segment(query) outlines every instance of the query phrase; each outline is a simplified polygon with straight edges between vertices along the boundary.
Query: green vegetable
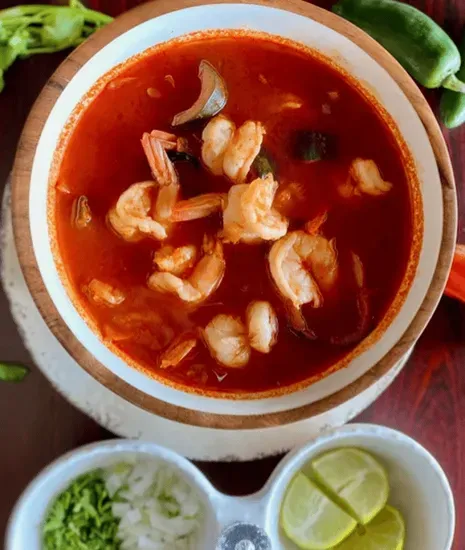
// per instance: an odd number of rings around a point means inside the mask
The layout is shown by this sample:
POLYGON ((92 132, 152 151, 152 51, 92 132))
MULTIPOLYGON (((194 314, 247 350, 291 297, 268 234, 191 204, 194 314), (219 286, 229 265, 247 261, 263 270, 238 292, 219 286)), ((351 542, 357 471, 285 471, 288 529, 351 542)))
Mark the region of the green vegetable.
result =
MULTIPOLYGON (((442 120, 447 128, 451 129, 459 126, 465 122, 465 94, 449 90, 444 90, 440 102, 440 112, 442 120)), ((465 80, 465 63, 464 62, 456 76, 461 80, 465 80)), ((463 59, 465 59, 465 35, 459 49, 463 59)))
POLYGON ((28 368, 22 365, 16 364, 0 363, 0 381, 11 382, 20 382, 27 376, 29 372, 28 368))
POLYGON ((446 33, 429 17, 412 6, 392 0, 340 0, 333 8, 334 12, 360 27, 386 48, 420 84, 428 88, 435 88, 442 87, 457 91, 465 92, 465 84, 456 76, 461 64, 461 58, 458 48, 446 33))
POLYGON ((315 131, 300 131, 296 133, 295 142, 295 155, 297 159, 307 162, 314 162, 328 158, 331 154, 332 138, 327 134, 315 131))
POLYGON ((0 10, 0 93, 4 87, 4 73, 13 63, 17 58, 25 58, 35 54, 56 52, 64 49, 76 47, 96 30, 112 20, 109 16, 87 8, 78 0, 70 0, 69 6, 31 5, 26 5, 0 10))
POLYGON ((112 500, 108 493, 100 470, 95 470, 78 478, 64 491, 57 497, 49 511, 43 526, 43 540, 44 550, 118 550, 121 544, 117 536, 119 522, 112 512, 112 500))
POLYGON ((270 173, 274 176, 276 173, 276 168, 274 163, 269 153, 263 148, 262 148, 253 163, 253 167, 256 172, 260 178, 264 178, 270 173))

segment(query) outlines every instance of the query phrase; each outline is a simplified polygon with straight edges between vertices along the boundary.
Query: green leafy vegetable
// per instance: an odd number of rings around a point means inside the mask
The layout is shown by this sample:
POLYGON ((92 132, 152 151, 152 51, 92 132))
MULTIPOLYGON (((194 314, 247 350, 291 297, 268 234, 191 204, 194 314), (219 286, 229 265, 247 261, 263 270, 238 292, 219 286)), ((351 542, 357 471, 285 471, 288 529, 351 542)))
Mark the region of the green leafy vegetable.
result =
POLYGON ((68 45, 71 47, 79 40, 83 32, 84 20, 84 15, 80 13, 76 14, 67 10, 49 14, 44 20, 44 25, 42 33, 43 46, 48 46, 63 47, 68 45))
POLYGON ((44 550, 118 550, 121 544, 117 536, 119 522, 112 512, 112 500, 106 488, 102 473, 99 469, 78 478, 64 491, 57 498, 50 509, 43 526, 43 538, 44 550))
POLYGON ((0 363, 0 381, 11 382, 20 382, 26 377, 29 372, 28 368, 22 365, 5 363, 0 363))
POLYGON ((111 17, 96 11, 86 8, 83 3, 78 0, 70 0, 69 6, 31 5, 21 5, 16 7, 0 10, 0 93, 4 88, 4 73, 17 58, 25 58, 35 54, 56 52, 64 49, 76 47, 95 31, 112 20, 111 17))

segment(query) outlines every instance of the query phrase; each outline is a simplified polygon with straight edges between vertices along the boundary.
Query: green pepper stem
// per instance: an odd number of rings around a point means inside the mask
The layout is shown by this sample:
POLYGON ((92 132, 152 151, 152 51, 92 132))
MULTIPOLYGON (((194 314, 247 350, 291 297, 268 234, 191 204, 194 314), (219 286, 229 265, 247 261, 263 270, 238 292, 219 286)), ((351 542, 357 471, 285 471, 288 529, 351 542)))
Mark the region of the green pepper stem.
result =
POLYGON ((454 75, 449 75, 442 83, 442 87, 453 91, 460 92, 465 94, 465 83, 460 80, 454 75))

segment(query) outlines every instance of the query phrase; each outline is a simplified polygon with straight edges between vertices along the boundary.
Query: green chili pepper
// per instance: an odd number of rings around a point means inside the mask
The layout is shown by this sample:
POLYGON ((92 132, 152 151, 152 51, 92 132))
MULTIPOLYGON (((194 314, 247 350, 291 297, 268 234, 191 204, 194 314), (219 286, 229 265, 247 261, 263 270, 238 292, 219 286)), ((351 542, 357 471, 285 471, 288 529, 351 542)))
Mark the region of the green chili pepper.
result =
POLYGON ((29 372, 28 368, 22 365, 16 364, 0 363, 0 381, 11 382, 20 382, 26 377, 29 372))
MULTIPOLYGON (((440 103, 440 112, 442 120, 447 128, 451 129, 459 126, 465 122, 465 94, 449 90, 444 90, 440 103)), ((461 80, 465 80, 465 63, 463 63, 456 76, 461 80)), ((465 35, 463 41, 459 49, 463 59, 465 59, 465 35)))
POLYGON ((429 17, 412 6, 393 0, 340 0, 333 8, 334 12, 358 26, 364 30, 387 49, 419 83, 428 88, 434 88, 443 87, 451 90, 465 92, 465 84, 456 76, 461 64, 461 58, 458 48, 446 33, 429 17))
POLYGON ((276 175, 276 167, 274 162, 269 153, 263 148, 262 148, 259 153, 256 157, 252 165, 257 174, 261 178, 265 178, 269 174, 276 175))

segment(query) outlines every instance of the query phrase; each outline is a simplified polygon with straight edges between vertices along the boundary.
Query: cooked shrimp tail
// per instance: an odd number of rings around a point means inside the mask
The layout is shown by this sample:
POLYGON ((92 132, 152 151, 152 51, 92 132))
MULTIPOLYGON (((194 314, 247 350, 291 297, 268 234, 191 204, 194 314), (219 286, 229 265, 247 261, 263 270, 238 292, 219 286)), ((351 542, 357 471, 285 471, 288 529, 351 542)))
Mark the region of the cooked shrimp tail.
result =
POLYGON ((155 204, 154 211, 154 217, 159 220, 168 220, 177 201, 180 187, 177 173, 172 162, 169 158, 166 149, 176 149, 176 136, 162 132, 153 130, 150 134, 144 132, 141 142, 154 178, 160 187, 155 204))
POLYGON ((157 130, 153 130, 150 134, 150 138, 152 138, 160 143, 165 150, 178 150, 178 140, 177 136, 171 133, 166 132, 157 130))
POLYGON ((181 335, 181 336, 173 341, 159 356, 159 368, 164 369, 178 366, 195 348, 198 342, 198 338, 194 336, 181 335))
POLYGON ((166 186, 174 183, 178 183, 178 178, 173 164, 168 157, 164 143, 165 145, 167 140, 155 138, 152 131, 152 134, 144 133, 141 142, 155 181, 161 186, 166 186))
POLYGON ((212 214, 223 210, 227 195, 223 193, 208 193, 188 199, 179 201, 174 206, 170 221, 175 222, 190 221, 207 217, 212 214))

